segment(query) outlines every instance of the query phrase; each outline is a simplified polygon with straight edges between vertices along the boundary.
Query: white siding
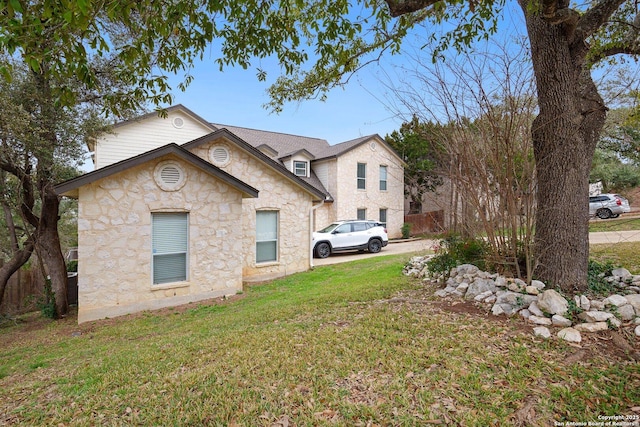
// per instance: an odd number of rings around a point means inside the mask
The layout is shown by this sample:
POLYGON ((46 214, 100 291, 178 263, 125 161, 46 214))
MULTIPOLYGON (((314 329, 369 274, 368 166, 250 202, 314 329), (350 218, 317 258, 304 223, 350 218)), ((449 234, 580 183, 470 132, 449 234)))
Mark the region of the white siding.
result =
POLYGON ((170 143, 182 144, 210 133, 212 130, 188 115, 179 111, 173 111, 166 119, 154 115, 139 121, 133 121, 115 128, 113 132, 105 135, 97 141, 95 151, 95 165, 96 169, 112 164, 170 143), (181 128, 176 128, 173 124, 173 118, 182 118, 184 123, 181 128))
POLYGON ((313 164, 313 170, 325 188, 331 193, 329 182, 329 173, 328 162, 317 162, 313 164))

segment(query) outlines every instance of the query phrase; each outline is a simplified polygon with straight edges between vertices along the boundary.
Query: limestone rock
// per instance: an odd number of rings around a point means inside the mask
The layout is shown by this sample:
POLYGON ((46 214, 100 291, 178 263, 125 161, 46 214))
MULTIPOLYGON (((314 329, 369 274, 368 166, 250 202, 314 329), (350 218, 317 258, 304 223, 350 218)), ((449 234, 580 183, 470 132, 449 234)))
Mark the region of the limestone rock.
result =
POLYGON ((532 280, 531 282, 531 286, 533 286, 537 288, 539 290, 543 290, 546 286, 542 281, 536 280, 532 280))
POLYGON ((612 313, 601 311, 586 311, 578 314, 578 318, 586 322, 590 323, 601 322, 605 322, 609 319, 615 317, 612 313))
POLYGON ((596 300, 592 300, 590 303, 590 309, 593 310, 602 310, 605 308, 605 304, 601 301, 596 300))
POLYGON ((581 295, 580 298, 580 306, 583 310, 587 310, 588 311, 591 307, 591 303, 589 299, 584 295, 581 295))
POLYGON ((612 276, 616 276, 621 278, 623 279, 628 277, 632 277, 631 273, 626 269, 624 268, 616 268, 611 271, 612 276))
POLYGON ((640 337, 640 325, 636 326, 636 327, 634 331, 636 336, 640 337))
POLYGON ((637 316, 636 315, 634 307, 630 304, 626 304, 618 307, 617 311, 621 320, 628 321, 633 319, 637 316))
POLYGON ((546 339, 551 337, 551 333, 550 333, 549 329, 544 326, 538 326, 533 329, 534 333, 535 336, 539 336, 546 339))
POLYGON ((629 304, 633 306, 636 312, 636 314, 640 316, 640 294, 629 294, 631 295, 626 295, 625 298, 629 304))
POLYGON ((553 325, 558 326, 564 327, 568 327, 572 325, 572 321, 562 316, 556 314, 552 316, 551 320, 553 325))
POLYGON ((621 305, 629 304, 628 300, 624 297, 620 295, 614 294, 604 299, 603 302, 605 305, 612 305, 618 307, 623 306, 621 305))
POLYGON ((492 280, 484 279, 478 279, 470 283, 467 289, 465 296, 465 300, 473 300, 478 294, 484 293, 488 291, 495 292, 496 287, 492 280))
POLYGON ((533 315, 531 315, 528 319, 529 322, 534 323, 540 325, 550 325, 552 324, 552 320, 548 318, 544 317, 540 317, 533 315))
POLYGON ((532 315, 530 311, 527 309, 522 309, 517 313, 525 319, 527 319, 532 315))
POLYGON ((564 297, 554 290, 550 289, 545 291, 538 296, 538 300, 537 304, 540 309, 550 314, 558 314, 562 316, 566 314, 568 310, 568 302, 564 297))
POLYGON ((525 290, 527 294, 534 295, 538 295, 539 293, 539 289, 533 286, 527 286, 525 290))
POLYGON ((560 330, 557 335, 557 336, 562 339, 566 341, 576 343, 580 343, 582 339, 581 340, 581 335, 579 331, 571 327, 560 330))
POLYGON ((577 331, 586 332, 594 332, 603 331, 608 329, 608 324, 605 322, 597 322, 593 323, 582 323, 574 326, 573 328, 577 330, 577 331))
POLYGON ((529 305, 528 309, 532 314, 540 317, 544 317, 544 314, 542 310, 540 310, 537 304, 537 302, 533 302, 529 305))

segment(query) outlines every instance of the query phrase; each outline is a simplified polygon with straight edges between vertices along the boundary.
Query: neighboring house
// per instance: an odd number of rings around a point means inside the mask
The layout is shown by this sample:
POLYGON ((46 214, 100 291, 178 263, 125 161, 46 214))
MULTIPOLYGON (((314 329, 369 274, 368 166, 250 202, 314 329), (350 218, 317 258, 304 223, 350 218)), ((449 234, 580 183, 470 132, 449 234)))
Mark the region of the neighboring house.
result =
POLYGON ((113 132, 96 141, 91 148, 97 170, 55 186, 59 194, 78 198, 78 250, 79 322, 190 302, 240 292, 243 282, 265 280, 305 270, 313 266, 311 233, 335 220, 357 218, 375 219, 386 223, 390 237, 399 237, 403 219, 403 162, 381 137, 374 135, 332 146, 324 140, 209 123, 181 105, 168 108, 168 116, 163 118, 154 113, 115 125, 113 132))

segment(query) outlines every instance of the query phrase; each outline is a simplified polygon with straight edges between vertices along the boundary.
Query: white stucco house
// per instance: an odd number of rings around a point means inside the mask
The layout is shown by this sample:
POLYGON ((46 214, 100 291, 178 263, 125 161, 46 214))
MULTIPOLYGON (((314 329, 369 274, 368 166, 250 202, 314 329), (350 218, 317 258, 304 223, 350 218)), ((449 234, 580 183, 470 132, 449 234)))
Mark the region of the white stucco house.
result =
POLYGON ((313 265, 311 233, 337 219, 376 219, 386 224, 390 238, 399 237, 404 217, 403 161, 379 135, 373 135, 334 145, 320 139, 217 124, 208 122, 180 104, 167 109, 166 118, 153 113, 115 125, 113 131, 96 141, 91 148, 96 170, 55 186, 58 194, 78 199, 78 322, 82 322, 238 293, 245 282, 265 280, 309 269, 313 265))

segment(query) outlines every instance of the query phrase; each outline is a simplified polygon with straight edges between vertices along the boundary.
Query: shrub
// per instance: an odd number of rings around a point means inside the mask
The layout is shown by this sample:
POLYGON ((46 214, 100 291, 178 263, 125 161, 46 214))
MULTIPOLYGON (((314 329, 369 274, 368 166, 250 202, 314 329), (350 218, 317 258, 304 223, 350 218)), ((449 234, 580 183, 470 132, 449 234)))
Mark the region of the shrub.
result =
POLYGON ((461 264, 473 264, 483 271, 486 266, 487 246, 484 240, 476 238, 463 238, 455 234, 451 234, 444 237, 434 249, 436 254, 432 259, 427 262, 427 269, 432 277, 439 277, 445 280, 449 277, 451 269, 461 264))
POLYGON ((410 237, 411 225, 410 223, 403 223, 401 230, 402 237, 403 239, 407 239, 410 237))
POLYGON ((605 296, 605 295, 609 295, 616 290, 612 283, 606 281, 604 277, 610 276, 612 271, 616 267, 610 260, 603 263, 590 259, 588 265, 588 289, 593 293, 605 296))

